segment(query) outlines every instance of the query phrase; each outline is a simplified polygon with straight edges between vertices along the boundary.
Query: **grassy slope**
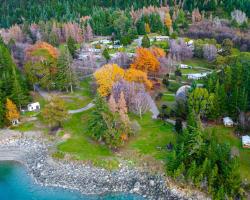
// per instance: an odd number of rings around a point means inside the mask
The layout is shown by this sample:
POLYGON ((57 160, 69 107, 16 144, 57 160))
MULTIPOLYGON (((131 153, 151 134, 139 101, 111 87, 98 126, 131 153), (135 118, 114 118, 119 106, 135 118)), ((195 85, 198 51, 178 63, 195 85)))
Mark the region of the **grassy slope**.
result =
POLYGON ((75 155, 77 159, 82 160, 93 160, 106 156, 110 156, 111 154, 107 147, 98 144, 94 142, 88 137, 87 128, 87 122, 89 114, 92 111, 85 111, 87 112, 72 115, 71 119, 64 123, 63 128, 64 126, 65 132, 70 132, 71 134, 71 138, 58 146, 59 150, 66 152, 71 153, 75 155))
POLYGON ((234 135, 233 130, 232 128, 226 128, 223 126, 217 126, 213 127, 210 127, 209 129, 210 131, 214 130, 218 139, 218 141, 220 141, 228 143, 232 146, 230 147, 236 147, 239 149, 240 157, 240 172, 242 176, 243 179, 246 179, 247 182, 250 182, 250 149, 243 149, 242 146, 241 139, 238 138, 234 135))
MULTIPOLYGON (((72 137, 65 142, 59 144, 58 149, 63 152, 70 153, 77 159, 87 161, 91 161, 98 166, 102 166, 110 168, 116 167, 119 164, 116 162, 118 158, 116 154, 111 151, 105 146, 95 142, 88 136, 87 126, 87 122, 89 115, 91 111, 87 111, 79 114, 72 115, 72 118, 65 123, 64 122, 64 126, 65 132, 71 132, 72 137)), ((137 136, 132 137, 130 141, 122 147, 122 157, 128 152, 135 152, 134 159, 136 159, 136 154, 141 155, 146 155, 151 157, 154 159, 158 159, 165 160, 167 152, 165 147, 170 141, 173 142, 175 141, 175 137, 172 131, 172 125, 167 125, 163 122, 158 120, 153 122, 150 114, 146 114, 141 120, 136 116, 132 116, 133 119, 137 119, 140 124, 142 128, 140 132, 137 136)), ((128 158, 130 160, 136 161, 135 160, 128 158)), ((126 156, 123 157, 127 158, 126 156)))
POLYGON ((175 135, 172 130, 174 129, 171 125, 167 124, 160 120, 152 120, 151 115, 150 113, 149 113, 145 115, 140 119, 139 117, 135 116, 131 117, 137 120, 141 126, 141 130, 139 134, 132 139, 131 140, 126 148, 135 150, 139 152, 141 154, 146 154, 151 156, 157 159, 165 159, 167 153, 166 149, 166 145, 170 142, 175 143, 175 135))

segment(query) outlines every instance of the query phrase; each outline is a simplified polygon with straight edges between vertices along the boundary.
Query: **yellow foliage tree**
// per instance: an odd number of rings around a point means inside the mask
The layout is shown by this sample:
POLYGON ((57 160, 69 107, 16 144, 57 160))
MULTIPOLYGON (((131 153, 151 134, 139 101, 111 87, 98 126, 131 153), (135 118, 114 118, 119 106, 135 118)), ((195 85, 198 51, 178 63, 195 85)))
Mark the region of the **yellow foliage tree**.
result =
POLYGON ((147 89, 151 89, 153 85, 152 84, 150 80, 148 80, 147 74, 144 72, 143 71, 131 68, 126 71, 124 79, 130 82, 134 82, 143 83, 147 89))
POLYGON ((12 122, 14 120, 18 120, 20 116, 20 115, 14 102, 7 98, 6 103, 6 117, 9 122, 12 122))
POLYGON ((147 73, 150 72, 157 72, 159 70, 160 64, 156 57, 155 57, 151 51, 145 48, 137 48, 136 52, 136 56, 133 63, 131 64, 131 68, 137 69, 143 71, 147 73))
POLYGON ((170 15, 168 11, 165 16, 165 24, 169 31, 170 29, 171 31, 172 25, 172 20, 170 15))
POLYGON ((145 23, 145 30, 148 35, 151 31, 150 26, 148 23, 147 23, 145 23))
POLYGON ((98 85, 99 86, 98 91, 101 96, 107 96, 109 95, 113 85, 115 82, 123 78, 124 76, 124 70, 117 65, 118 64, 106 64, 94 73, 94 76, 98 85))
POLYGON ((149 50, 151 50, 151 52, 156 58, 165 57, 166 55, 165 51, 162 49, 157 47, 153 47, 149 50))

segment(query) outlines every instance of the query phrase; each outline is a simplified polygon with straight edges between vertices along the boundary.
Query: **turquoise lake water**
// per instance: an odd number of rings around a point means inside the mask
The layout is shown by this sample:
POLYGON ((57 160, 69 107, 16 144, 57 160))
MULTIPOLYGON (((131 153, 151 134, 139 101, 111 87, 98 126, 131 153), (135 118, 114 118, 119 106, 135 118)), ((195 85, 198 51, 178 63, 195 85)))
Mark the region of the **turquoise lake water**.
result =
POLYGON ((33 183, 31 177, 29 177, 25 169, 22 165, 12 162, 0 162, 0 199, 3 200, 143 200, 143 198, 138 196, 127 194, 120 194, 101 196, 90 196, 82 195, 79 193, 57 188, 47 187, 42 187, 33 183))

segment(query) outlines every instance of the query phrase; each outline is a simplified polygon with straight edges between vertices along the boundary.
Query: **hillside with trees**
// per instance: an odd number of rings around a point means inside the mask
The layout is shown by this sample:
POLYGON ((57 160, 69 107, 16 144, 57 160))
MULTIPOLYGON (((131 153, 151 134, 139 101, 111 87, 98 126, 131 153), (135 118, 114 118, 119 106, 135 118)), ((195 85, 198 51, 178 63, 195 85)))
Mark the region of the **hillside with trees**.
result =
POLYGON ((250 144, 243 138, 250 138, 250 0, 167 0, 129 1, 113 0, 52 0, 37 1, 25 0, 5 0, 0 6, 1 15, 0 20, 0 128, 3 133, 10 131, 32 138, 37 134, 42 142, 50 141, 48 154, 55 160, 72 163, 77 162, 86 164, 91 170, 93 166, 112 171, 123 167, 141 170, 150 174, 166 178, 168 187, 179 188, 177 193, 185 193, 185 198, 191 198, 197 191, 216 200, 230 199, 239 200, 249 199, 250 173, 250 144))

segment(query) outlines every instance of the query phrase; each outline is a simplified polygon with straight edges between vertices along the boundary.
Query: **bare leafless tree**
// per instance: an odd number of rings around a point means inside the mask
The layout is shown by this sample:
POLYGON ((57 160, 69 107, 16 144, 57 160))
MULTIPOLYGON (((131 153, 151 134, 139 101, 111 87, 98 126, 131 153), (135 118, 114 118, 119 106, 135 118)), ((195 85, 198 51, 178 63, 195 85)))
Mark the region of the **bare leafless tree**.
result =
POLYGON ((217 49, 215 45, 209 44, 205 44, 203 48, 203 57, 209 61, 210 61, 210 62, 215 60, 217 56, 217 49))

